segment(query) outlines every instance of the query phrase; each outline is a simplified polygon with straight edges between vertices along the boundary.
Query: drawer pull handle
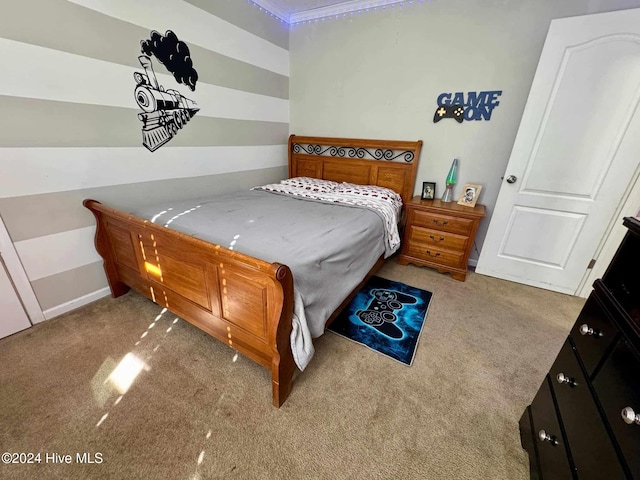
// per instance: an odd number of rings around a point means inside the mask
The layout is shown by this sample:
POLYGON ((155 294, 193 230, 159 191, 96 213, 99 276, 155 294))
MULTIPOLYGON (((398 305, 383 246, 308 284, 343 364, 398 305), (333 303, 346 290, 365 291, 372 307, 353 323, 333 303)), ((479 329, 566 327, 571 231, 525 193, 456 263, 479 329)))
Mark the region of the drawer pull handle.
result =
POLYGON ((557 374, 556 378, 559 384, 566 384, 573 388, 577 386, 578 385, 575 379, 576 378, 568 377, 563 373, 561 372, 557 374))
POLYGON ((621 411, 621 415, 625 423, 631 425, 633 424, 640 425, 640 414, 636 414, 632 408, 630 407, 626 407, 621 411))
POLYGON ((436 258, 440 256, 442 254, 438 253, 432 254, 428 249, 425 253, 431 257, 436 258))
POLYGON ((580 334, 584 336, 588 335, 591 336, 598 338, 603 336, 602 332, 594 329, 587 324, 582 324, 579 329, 580 334))
POLYGON ((441 223, 439 220, 435 219, 433 219, 433 223, 437 225, 443 225, 443 226, 448 224, 449 222, 445 220, 444 219, 441 223))
POLYGON ((434 241, 442 241, 446 238, 441 236, 440 235, 439 239, 436 239, 434 235, 430 235, 429 238, 434 241))
POLYGON ((540 430, 539 434, 538 435, 540 440, 544 442, 544 441, 548 441, 551 445, 555 446, 559 443, 556 436, 548 434, 545 430, 540 430))

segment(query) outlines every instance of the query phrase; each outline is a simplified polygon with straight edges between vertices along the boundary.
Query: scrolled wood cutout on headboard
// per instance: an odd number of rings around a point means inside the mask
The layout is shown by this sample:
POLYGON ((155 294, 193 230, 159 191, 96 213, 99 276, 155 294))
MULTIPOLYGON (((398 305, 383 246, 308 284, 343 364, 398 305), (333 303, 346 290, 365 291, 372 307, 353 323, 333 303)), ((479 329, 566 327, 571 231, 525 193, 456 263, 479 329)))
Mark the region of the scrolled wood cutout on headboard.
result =
POLYGON ((290 135, 288 149, 289 159, 289 177, 304 176, 342 182, 346 182, 365 185, 376 185, 392 189, 401 195, 405 204, 413 195, 422 141, 398 141, 313 137, 290 135))

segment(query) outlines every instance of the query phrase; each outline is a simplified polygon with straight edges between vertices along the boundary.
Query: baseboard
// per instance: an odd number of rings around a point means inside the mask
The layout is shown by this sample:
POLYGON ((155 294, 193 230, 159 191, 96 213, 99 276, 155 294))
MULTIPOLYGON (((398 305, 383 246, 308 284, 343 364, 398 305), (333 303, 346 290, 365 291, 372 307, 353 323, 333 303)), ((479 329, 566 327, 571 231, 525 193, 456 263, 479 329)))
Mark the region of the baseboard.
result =
POLYGON ((477 267, 478 260, 476 259, 470 259, 472 258, 468 259, 468 266, 473 267, 477 267))
POLYGON ((106 296, 110 295, 110 290, 108 286, 101 289, 67 302, 48 309, 43 312, 45 320, 48 320, 88 304, 106 296))

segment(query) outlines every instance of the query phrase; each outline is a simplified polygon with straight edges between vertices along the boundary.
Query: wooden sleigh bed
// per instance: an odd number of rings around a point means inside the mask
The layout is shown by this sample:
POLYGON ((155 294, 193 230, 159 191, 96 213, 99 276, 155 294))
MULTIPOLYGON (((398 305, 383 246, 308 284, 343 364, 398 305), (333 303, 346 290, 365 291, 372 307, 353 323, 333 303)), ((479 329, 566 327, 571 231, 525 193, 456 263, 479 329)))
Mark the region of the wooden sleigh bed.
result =
MULTIPOLYGON (((290 343, 293 309, 293 278, 289 267, 279 263, 270 263, 162 226, 104 205, 88 198, 82 203, 94 214, 97 224, 95 240, 96 249, 104 260, 104 267, 112 295, 117 298, 132 288, 271 371, 273 405, 280 408, 290 393, 295 366, 290 343)), ((422 142, 306 137, 291 135, 288 143, 289 177, 309 177, 365 185, 376 185, 392 189, 400 194, 405 203, 412 197, 422 142)), ((327 321, 327 326, 359 289, 361 285, 352 292, 346 292, 342 305, 327 321)), ((380 261, 369 271, 369 277, 381 265, 380 261)))

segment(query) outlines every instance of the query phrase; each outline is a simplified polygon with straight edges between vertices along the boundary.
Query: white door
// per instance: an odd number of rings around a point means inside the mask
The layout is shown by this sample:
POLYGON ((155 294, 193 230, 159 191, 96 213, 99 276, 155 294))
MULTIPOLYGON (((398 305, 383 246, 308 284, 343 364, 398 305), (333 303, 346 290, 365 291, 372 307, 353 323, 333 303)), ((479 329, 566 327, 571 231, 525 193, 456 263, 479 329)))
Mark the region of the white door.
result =
POLYGON ((640 159, 640 9, 553 20, 542 53, 476 270, 480 273, 570 294, 575 293, 592 257, 629 185, 637 175, 640 159))
POLYGON ((32 326, 10 279, 0 252, 0 338, 2 338, 32 326))

